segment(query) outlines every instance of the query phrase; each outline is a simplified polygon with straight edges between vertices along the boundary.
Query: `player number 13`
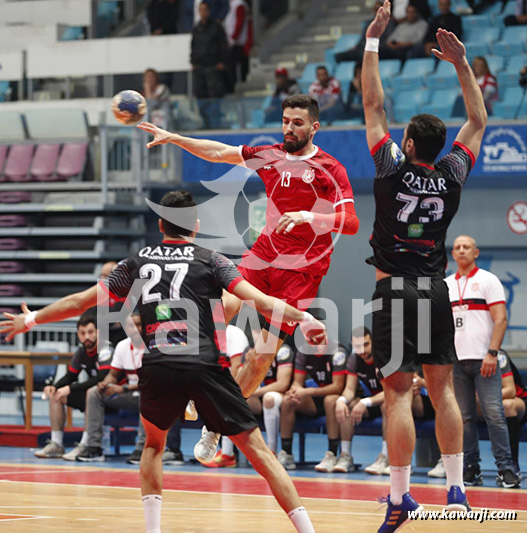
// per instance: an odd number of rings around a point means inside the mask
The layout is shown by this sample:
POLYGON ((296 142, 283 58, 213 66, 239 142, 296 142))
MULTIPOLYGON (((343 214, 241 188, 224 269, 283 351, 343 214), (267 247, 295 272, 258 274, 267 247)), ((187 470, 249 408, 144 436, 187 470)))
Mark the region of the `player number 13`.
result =
POLYGON ((290 185, 291 176, 291 172, 287 171, 283 171, 281 177, 281 186, 284 187, 289 187, 290 185))

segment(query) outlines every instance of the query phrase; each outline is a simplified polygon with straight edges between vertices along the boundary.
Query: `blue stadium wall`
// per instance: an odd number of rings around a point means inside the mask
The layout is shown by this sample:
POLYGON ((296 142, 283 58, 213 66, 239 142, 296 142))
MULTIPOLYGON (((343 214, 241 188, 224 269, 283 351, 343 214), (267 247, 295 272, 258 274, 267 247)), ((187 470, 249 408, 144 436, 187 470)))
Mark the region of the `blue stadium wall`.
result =
MULTIPOLYGON (((497 274, 505 286, 509 313, 509 328, 504 344, 527 350, 527 221, 515 214, 515 209, 527 202, 527 125, 492 125, 487 128, 480 155, 466 185, 458 212, 449 231, 447 245, 451 246, 456 235, 468 234, 476 238, 481 252, 479 265, 497 274)), ((331 268, 321 287, 320 296, 332 299, 339 310, 339 336, 341 341, 347 342, 351 325, 351 298, 371 300, 375 282, 373 269, 364 260, 372 253, 368 241, 372 229, 375 210, 372 192, 374 168, 367 146, 364 129, 348 130, 327 129, 319 132, 315 139, 317 145, 341 161, 346 167, 356 198, 356 208, 362 224, 357 236, 340 236, 333 255, 331 268)), ((193 191, 198 202, 204 204, 200 210, 201 228, 209 228, 209 234, 219 235, 233 212, 238 224, 238 233, 242 233, 247 220, 247 204, 239 201, 242 189, 250 202, 264 195, 264 189, 259 179, 238 167, 208 163, 184 152, 182 162, 182 179, 184 186, 193 191), (223 190, 226 182, 231 187, 227 196, 223 192, 214 202, 214 183, 203 184, 199 182, 212 182, 219 179, 223 190)), ((214 139, 233 145, 241 144, 256 145, 281 142, 281 132, 255 132, 211 134, 214 139)), ((229 252, 240 239, 230 231, 223 231, 223 236, 231 234, 231 248, 227 237, 217 247, 213 238, 209 246, 229 252)), ((445 151, 451 146, 459 128, 450 126, 445 151)), ((392 128, 391 132, 394 139, 400 143, 404 132, 399 128, 392 128)), ((449 272, 454 268, 450 261, 449 272)))

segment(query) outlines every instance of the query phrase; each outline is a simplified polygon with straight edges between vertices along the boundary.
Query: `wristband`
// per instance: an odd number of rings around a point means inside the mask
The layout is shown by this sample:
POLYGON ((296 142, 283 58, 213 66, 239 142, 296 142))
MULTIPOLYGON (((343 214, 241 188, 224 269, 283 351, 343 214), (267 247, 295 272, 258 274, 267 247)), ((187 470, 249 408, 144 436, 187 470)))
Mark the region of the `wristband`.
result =
POLYGON ((307 312, 303 312, 303 316, 304 315, 302 319, 299 323, 307 323, 313 320, 315 320, 314 316, 307 312))
POLYGON ((379 38, 367 38, 366 40, 365 51, 368 51, 378 53, 379 49, 379 38))
POLYGON ((348 402, 345 396, 340 396, 337 400, 337 402, 342 402, 346 404, 347 406, 348 404, 348 402))
POLYGON ((36 319, 37 311, 33 311, 31 312, 25 316, 24 320, 24 324, 30 331, 37 324, 36 319))
POLYGON ((363 398, 359 401, 367 408, 373 407, 372 406, 372 402, 371 398, 367 397, 369 398, 363 398))
POLYGON ((303 216, 303 220, 309 223, 313 222, 315 218, 315 214, 309 211, 305 211, 303 210, 298 212, 303 216))

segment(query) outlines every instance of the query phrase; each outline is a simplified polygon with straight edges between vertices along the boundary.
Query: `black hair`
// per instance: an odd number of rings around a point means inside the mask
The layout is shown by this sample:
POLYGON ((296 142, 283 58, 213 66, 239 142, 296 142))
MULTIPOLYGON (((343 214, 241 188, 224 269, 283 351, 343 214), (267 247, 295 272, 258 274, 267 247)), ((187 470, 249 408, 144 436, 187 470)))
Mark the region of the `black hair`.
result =
POLYGON ((352 337, 363 337, 370 336, 371 339, 371 332, 367 327, 363 326, 358 326, 352 330, 352 337))
POLYGON ((174 213, 177 213, 177 219, 180 225, 175 224, 164 218, 161 218, 163 224, 164 234, 169 237, 188 236, 194 231, 197 218, 197 205, 190 192, 183 190, 175 190, 165 194, 161 200, 160 205, 164 207, 175 208, 174 213), (175 209, 184 208, 187 209, 180 209, 178 213, 175 209))
POLYGON ((433 163, 438 155, 444 147, 446 139, 446 126, 443 121, 434 115, 424 114, 413 116, 407 127, 407 131, 406 138, 413 140, 415 147, 415 155, 417 160, 423 161, 429 163, 433 163))
POLYGON ((80 316, 77 322, 77 329, 81 326, 86 326, 93 322, 94 325, 96 329, 97 327, 97 317, 96 313, 92 310, 88 310, 80 316))
POLYGON ((319 121, 319 106, 317 100, 308 95, 302 94, 296 94, 286 98, 282 104, 282 110, 289 108, 296 108, 307 109, 309 115, 313 122, 319 121))

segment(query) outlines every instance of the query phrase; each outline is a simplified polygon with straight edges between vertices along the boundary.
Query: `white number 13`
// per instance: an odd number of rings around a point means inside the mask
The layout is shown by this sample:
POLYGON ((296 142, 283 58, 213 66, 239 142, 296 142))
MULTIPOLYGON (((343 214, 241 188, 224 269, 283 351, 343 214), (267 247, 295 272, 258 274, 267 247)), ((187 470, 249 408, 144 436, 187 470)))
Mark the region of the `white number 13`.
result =
POLYGON ((282 173, 281 182, 281 186, 285 187, 289 187, 290 185, 290 180, 292 175, 291 172, 287 171, 283 171, 282 173))

